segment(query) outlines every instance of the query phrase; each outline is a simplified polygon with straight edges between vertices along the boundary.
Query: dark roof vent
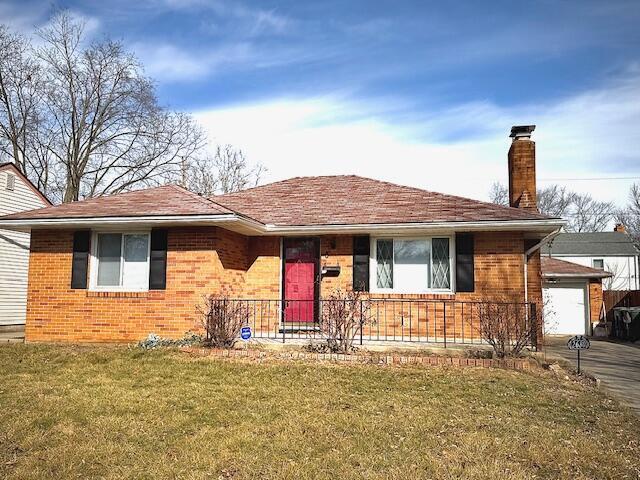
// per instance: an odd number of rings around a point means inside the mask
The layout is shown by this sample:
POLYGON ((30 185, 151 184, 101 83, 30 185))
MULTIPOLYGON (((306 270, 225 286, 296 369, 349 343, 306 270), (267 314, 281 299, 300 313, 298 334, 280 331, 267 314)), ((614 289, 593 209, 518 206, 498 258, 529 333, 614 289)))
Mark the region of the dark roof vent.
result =
POLYGON ((6 190, 10 191, 14 191, 15 187, 15 175, 10 173, 7 173, 6 180, 6 190))

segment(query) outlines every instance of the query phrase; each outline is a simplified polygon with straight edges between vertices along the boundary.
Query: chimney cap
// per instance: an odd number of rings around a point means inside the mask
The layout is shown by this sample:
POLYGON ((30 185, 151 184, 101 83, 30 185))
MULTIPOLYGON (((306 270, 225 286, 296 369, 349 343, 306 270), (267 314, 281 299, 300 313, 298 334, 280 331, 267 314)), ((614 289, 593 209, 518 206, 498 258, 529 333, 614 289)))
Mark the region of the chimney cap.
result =
POLYGON ((534 125, 518 125, 516 126, 512 126, 510 135, 509 136, 515 140, 518 139, 523 138, 527 139, 531 137, 532 132, 535 130, 536 126, 534 125))

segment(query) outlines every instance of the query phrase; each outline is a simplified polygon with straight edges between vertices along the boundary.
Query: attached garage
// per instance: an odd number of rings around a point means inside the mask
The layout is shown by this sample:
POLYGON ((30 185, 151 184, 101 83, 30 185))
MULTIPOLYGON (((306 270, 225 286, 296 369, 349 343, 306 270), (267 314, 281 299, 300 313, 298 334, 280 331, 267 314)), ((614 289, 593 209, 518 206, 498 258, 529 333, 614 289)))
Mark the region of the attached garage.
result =
POLYGON ((609 277, 610 273, 550 257, 542 257, 543 294, 545 303, 544 310, 545 333, 561 335, 591 335, 593 323, 598 322, 602 299, 602 278, 609 277))
POLYGON ((553 283, 544 282, 543 287, 543 292, 546 311, 545 314, 545 332, 551 334, 567 334, 571 335, 582 334, 587 334, 589 322, 588 309, 588 297, 587 282, 583 281, 581 284, 567 283, 560 281, 553 283))

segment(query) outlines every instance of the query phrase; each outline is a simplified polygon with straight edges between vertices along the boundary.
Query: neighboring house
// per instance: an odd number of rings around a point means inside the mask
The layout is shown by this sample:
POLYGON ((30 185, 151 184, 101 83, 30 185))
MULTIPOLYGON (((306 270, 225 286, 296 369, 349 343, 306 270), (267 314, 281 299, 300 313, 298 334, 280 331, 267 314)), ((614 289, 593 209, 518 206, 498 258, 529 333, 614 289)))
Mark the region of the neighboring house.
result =
MULTIPOLYGON (((26 316, 27 282, 30 240, 29 233, 0 229, 0 329, 16 325, 24 325, 26 316)), ((0 164, 0 216, 18 212, 42 208, 51 204, 25 176, 11 163, 0 164)))
POLYGON ((612 273, 612 276, 603 282, 604 290, 640 290, 640 252, 630 236, 625 231, 624 226, 618 224, 613 232, 574 233, 562 233, 556 236, 549 244, 542 247, 541 254, 612 273))
POLYGON ((611 274, 600 269, 596 269, 552 257, 541 256, 543 284, 545 333, 551 334, 592 335, 594 325, 601 321, 603 301, 602 284, 603 279, 610 278, 611 274))
POLYGON ((511 208, 355 176, 337 176, 296 178, 206 199, 173 185, 66 204, 0 218, 0 227, 27 230, 32 234, 26 341, 138 341, 151 332, 168 337, 178 337, 195 326, 203 295, 220 294, 247 301, 246 313, 254 333, 280 338, 317 328, 319 303, 337 289, 363 289, 367 295, 387 302, 372 309, 377 321, 363 333, 370 339, 446 339, 453 341, 477 338, 477 301, 526 302, 541 306, 542 296, 539 249, 545 238, 558 231, 565 222, 536 212, 535 143, 529 139, 534 126, 514 127, 508 157, 511 208))

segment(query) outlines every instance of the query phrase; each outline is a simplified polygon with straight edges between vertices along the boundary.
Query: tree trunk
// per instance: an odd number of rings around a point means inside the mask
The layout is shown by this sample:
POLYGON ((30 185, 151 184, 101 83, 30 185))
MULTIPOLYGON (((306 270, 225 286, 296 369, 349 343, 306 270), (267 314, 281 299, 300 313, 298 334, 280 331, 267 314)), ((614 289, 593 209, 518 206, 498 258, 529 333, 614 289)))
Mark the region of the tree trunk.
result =
POLYGON ((67 180, 63 198, 63 203, 68 203, 79 200, 79 179, 71 174, 67 176, 67 180))

